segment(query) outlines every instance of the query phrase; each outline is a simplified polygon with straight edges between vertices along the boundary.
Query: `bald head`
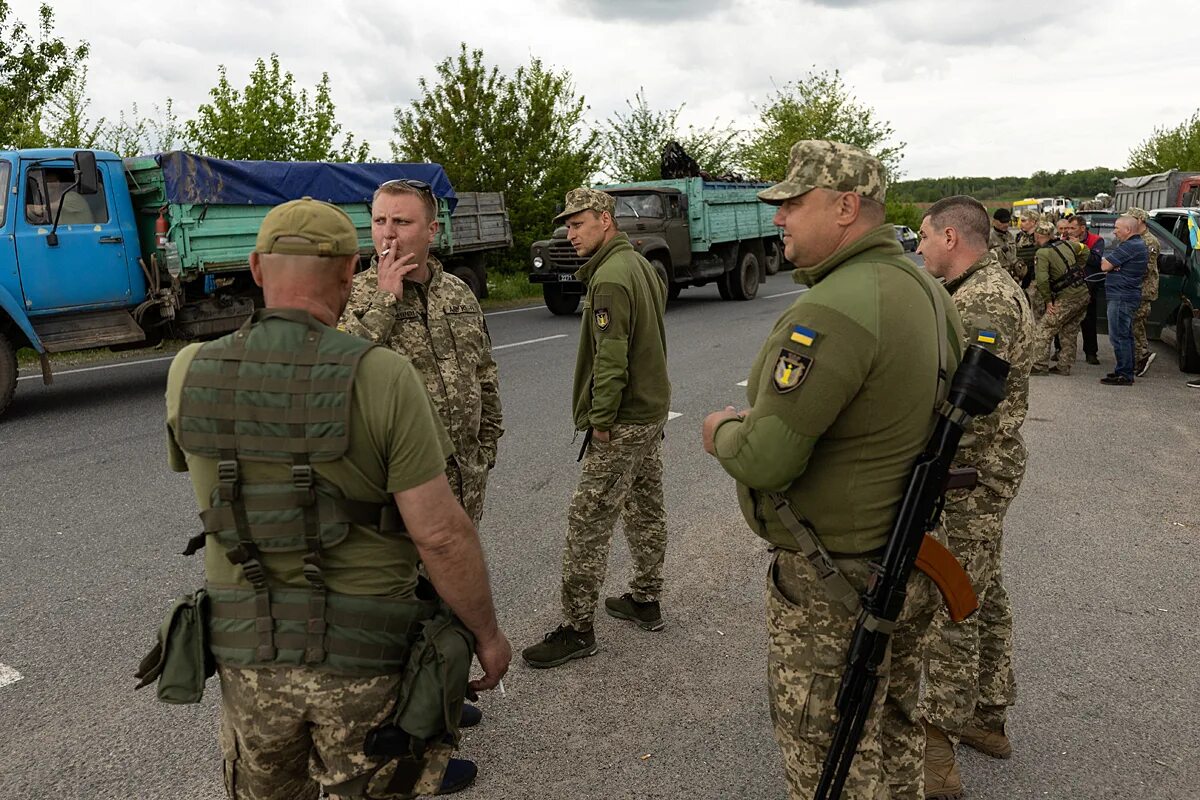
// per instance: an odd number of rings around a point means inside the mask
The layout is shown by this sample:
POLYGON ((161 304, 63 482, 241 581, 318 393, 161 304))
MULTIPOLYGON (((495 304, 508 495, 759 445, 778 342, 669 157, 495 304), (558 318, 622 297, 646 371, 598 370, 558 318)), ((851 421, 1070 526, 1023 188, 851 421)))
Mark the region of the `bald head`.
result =
POLYGON ((323 323, 330 325, 335 324, 343 311, 348 298, 359 259, 358 254, 347 256, 323 256, 252 252, 250 256, 251 273, 256 283, 262 287, 265 304, 268 308, 297 308, 307 311, 323 323))
POLYGON ((1115 231, 1117 238, 1124 241, 1139 232, 1140 222, 1132 217, 1122 215, 1116 219, 1115 226, 1115 231))

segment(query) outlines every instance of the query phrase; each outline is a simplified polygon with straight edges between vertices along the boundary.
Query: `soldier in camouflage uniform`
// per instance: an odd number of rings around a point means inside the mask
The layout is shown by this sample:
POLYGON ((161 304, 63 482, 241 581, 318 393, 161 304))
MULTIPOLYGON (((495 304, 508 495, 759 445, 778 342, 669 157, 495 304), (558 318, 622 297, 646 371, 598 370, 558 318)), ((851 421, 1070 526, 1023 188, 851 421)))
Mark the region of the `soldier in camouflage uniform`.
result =
POLYGON ((575 275, 587 285, 574 380, 574 421, 577 430, 585 431, 582 474, 569 508, 561 592, 563 623, 522 653, 527 664, 539 668, 553 667, 597 652, 592 618, 606 573, 611 534, 618 517, 622 517, 635 569, 629 592, 605 600, 607 614, 633 622, 645 631, 660 631, 664 626, 659 605, 667 534, 662 485, 661 441, 670 401, 664 322, 666 287, 651 266, 616 228, 613 197, 597 190, 582 188, 567 192, 565 210, 554 219, 567 227, 567 237, 579 255, 590 257, 575 275))
POLYGON ((428 251, 438 230, 435 201, 429 187, 392 180, 378 188, 372 206, 372 237, 377 253, 370 268, 356 276, 351 297, 338 327, 409 357, 422 375, 427 389, 456 449, 447 462, 447 479, 460 502, 478 527, 482 516, 488 473, 495 465, 498 440, 503 433, 497 366, 493 359, 487 325, 477 300, 464 282, 446 271, 428 251))
POLYGON ((1089 293, 1082 277, 1090 251, 1083 243, 1057 239, 1055 226, 1046 220, 1037 224, 1035 235, 1039 247, 1036 255, 1034 288, 1040 300, 1045 303, 1045 311, 1038 319, 1033 341, 1033 375, 1055 374, 1069 376, 1075 360, 1081 326, 1089 301, 1089 293), (1057 367, 1048 368, 1050 345, 1057 335, 1061 344, 1057 367), (1073 269, 1079 280, 1072 282, 1069 278, 1073 269))
MULTIPOLYGON (((811 287, 781 315, 751 368, 746 392, 751 408, 738 414, 732 407, 709 415, 703 425, 704 447, 736 481, 739 504, 749 528, 776 547, 767 582, 768 673, 771 713, 793 800, 812 798, 837 722, 836 696, 858 614, 853 602, 838 601, 805 553, 806 541, 822 544, 836 565, 847 597, 861 594, 885 545, 914 460, 929 438, 938 388, 939 336, 946 346, 946 371, 957 368, 962 336, 958 315, 943 288, 904 256, 884 215, 886 178, 882 164, 864 151, 842 143, 803 140, 792 147, 787 179, 759 193, 760 200, 780 207, 774 223, 782 229, 786 259, 796 265, 795 280, 811 287), (790 506, 796 521, 775 509, 790 506)), ((879 669, 879 686, 841 796, 850 800, 887 800, 893 759, 909 757, 919 793, 922 731, 914 715, 890 706, 906 698, 911 705, 920 680, 919 660, 907 659, 903 669, 886 656, 879 669), (896 741, 916 742, 901 754, 896 741)), ((928 608, 934 594, 928 578, 915 572, 907 584, 907 599, 896 633, 920 639, 917 609, 928 608)), ((891 796, 919 800, 919 794, 891 796)))
POLYGON ((994 212, 993 219, 989 232, 989 248, 1000 264, 1019 282, 1023 276, 1016 254, 1016 247, 1013 235, 1009 229, 1011 221, 1011 213, 1008 209, 1000 208, 994 212))
POLYGON ((942 607, 935 615, 927 645, 927 679, 922 711, 927 727, 924 797, 944 799, 961 797, 962 787, 952 745, 958 740, 994 757, 1007 758, 1012 751, 1005 734, 1006 710, 1015 697, 1011 660, 1012 612, 1002 580, 1001 557, 1004 516, 1021 483, 1026 468, 1026 451, 1020 432, 1028 407, 1028 384, 1032 361, 1033 319, 1024 293, 984 247, 986 209, 972 198, 960 196, 942 200, 930 207, 922 227, 922 252, 929 273, 942 278, 962 318, 967 344, 980 343, 1010 363, 1005 398, 991 415, 975 419, 962 440, 953 466, 977 469, 978 486, 949 492, 942 518, 951 549, 970 576, 981 606, 976 614, 961 623, 954 623, 942 607), (940 233, 949 227, 956 233, 950 243, 940 233))
POLYGON ((1133 316, 1133 333, 1135 349, 1135 375, 1140 378, 1147 372, 1156 355, 1149 347, 1145 326, 1152 302, 1158 298, 1159 281, 1158 258, 1162 248, 1155 235, 1149 231, 1147 224, 1148 216, 1146 211, 1137 207, 1131 207, 1124 213, 1138 221, 1138 231, 1146 246, 1148 254, 1147 270, 1142 285, 1141 301, 1133 316))
MULTIPOLYGON (((1019 228, 1014 238, 1014 249, 1018 262, 1013 274, 1015 279, 1020 283, 1023 288, 1028 288, 1032 282, 1034 269, 1034 257, 1037 246, 1034 236, 1034 230, 1041 217, 1037 210, 1027 209, 1020 214, 1019 228)), ((1034 306, 1035 313, 1039 310, 1034 306)))

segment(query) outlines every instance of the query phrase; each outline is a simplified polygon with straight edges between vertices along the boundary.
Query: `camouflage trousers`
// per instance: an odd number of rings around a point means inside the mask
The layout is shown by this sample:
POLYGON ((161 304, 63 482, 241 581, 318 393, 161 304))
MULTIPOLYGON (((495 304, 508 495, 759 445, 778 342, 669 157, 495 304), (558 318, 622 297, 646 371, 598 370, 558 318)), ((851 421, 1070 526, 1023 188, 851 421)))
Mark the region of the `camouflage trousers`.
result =
POLYGON ((489 472, 486 463, 460 465, 456 454, 447 460, 447 478, 453 492, 460 503, 477 528, 481 521, 486 495, 486 484, 489 472))
MULTIPOLYGON (((831 598, 810 563, 801 554, 780 550, 772 565, 768 582, 768 684, 775 735, 782 754, 792 800, 809 800, 815 791, 837 721, 836 696, 843 673, 856 617, 831 598)), ((892 649, 881 664, 874 705, 868 717, 842 795, 845 800, 886 800, 890 797, 923 800, 923 757, 924 733, 916 713, 921 670, 920 648, 913 645, 901 661, 892 649), (906 782, 913 788, 894 795, 891 785, 906 782)), ((931 616, 935 592, 927 578, 915 572, 908 585, 908 596, 895 638, 918 643, 931 616)), ((857 588, 864 589, 872 567, 867 559, 848 559, 836 561, 846 578, 857 588)))
POLYGON ((1040 316, 1034 334, 1032 347, 1034 356, 1033 368, 1044 370, 1048 367, 1050 345, 1057 334, 1061 346, 1057 370, 1068 375, 1076 359, 1078 343, 1083 318, 1089 302, 1089 295, 1085 292, 1079 295, 1058 297, 1053 312, 1047 311, 1040 316))
POLYGON ((1002 538, 1000 531, 1004 512, 977 520, 979 525, 971 525, 968 520, 953 520, 948 508, 947 518, 954 524, 965 524, 977 531, 983 528, 995 534, 986 538, 961 538, 950 535, 949 546, 970 577, 980 604, 978 611, 965 621, 954 624, 943 607, 935 614, 927 643, 926 664, 926 691, 922 706, 923 716, 944 731, 954 742, 956 733, 972 723, 985 729, 998 730, 1006 722, 1007 708, 1014 702, 1016 694, 1012 665, 1012 610, 1002 579, 1002 538))
POLYGON ((1147 358, 1150 352, 1145 325, 1150 309, 1152 300, 1142 300, 1133 316, 1132 326, 1134 346, 1135 367, 1147 358))
POLYGON ((581 476, 568 511, 568 530, 564 551, 561 595, 564 623, 582 631, 590 630, 601 587, 605 579, 612 532, 620 516, 633 562, 634 573, 630 586, 634 599, 640 602, 657 601, 662 589, 662 572, 667 540, 667 533, 663 494, 663 470, 661 458, 661 441, 664 422, 649 424, 617 424, 612 427, 608 443, 593 438, 583 459, 581 476))
POLYGON ((395 771, 395 763, 367 757, 362 750, 366 735, 385 719, 396 703, 400 674, 363 678, 332 674, 303 667, 240 668, 223 665, 219 667, 222 693, 220 742, 224 760, 224 784, 229 800, 316 800, 323 789, 331 800, 365 799, 398 800, 437 791, 451 752, 449 744, 432 747, 422 775, 411 793, 390 793, 386 787, 395 771))

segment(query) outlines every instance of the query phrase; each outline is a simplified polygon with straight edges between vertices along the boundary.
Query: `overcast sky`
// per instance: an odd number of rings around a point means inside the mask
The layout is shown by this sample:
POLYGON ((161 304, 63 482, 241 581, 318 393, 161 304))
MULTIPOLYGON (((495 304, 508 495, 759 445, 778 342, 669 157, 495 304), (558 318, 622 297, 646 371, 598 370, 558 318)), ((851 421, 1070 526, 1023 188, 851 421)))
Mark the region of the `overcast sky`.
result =
MULTIPOLYGON (((276 52, 301 86, 311 87, 328 71, 340 123, 370 144, 376 157, 388 157, 394 108, 416 98, 418 77, 433 78, 435 65, 465 42, 506 73, 535 56, 553 68, 570 71, 595 123, 620 110, 641 86, 652 107, 663 109, 687 103, 681 121, 705 126, 719 120, 747 129, 774 88, 802 77, 810 68, 839 70, 860 101, 873 107, 907 145, 901 166, 907 178, 978 175, 1027 175, 1035 171, 1125 165, 1129 150, 1159 126, 1179 124, 1200 107, 1200 2, 1193 0, 1055 2, 936 2, 932 0, 572 0, 445 0, 431 4, 412 0, 301 0, 109 1, 98 14, 95 0, 54 0, 57 33, 69 41, 88 40, 92 115, 113 117, 136 101, 143 113, 170 96, 181 119, 189 118, 217 80, 217 64, 225 64, 235 87, 244 86, 254 59, 276 52)), ((35 20, 37 0, 12 0, 12 11, 30 24, 35 20)))

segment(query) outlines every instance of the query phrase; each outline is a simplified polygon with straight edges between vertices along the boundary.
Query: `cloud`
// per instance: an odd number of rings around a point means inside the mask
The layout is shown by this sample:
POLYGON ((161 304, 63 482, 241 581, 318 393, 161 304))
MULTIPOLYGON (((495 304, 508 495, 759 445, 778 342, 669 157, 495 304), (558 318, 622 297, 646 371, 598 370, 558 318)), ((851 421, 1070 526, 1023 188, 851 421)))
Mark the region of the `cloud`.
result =
POLYGON ((567 14, 583 15, 597 19, 621 20, 635 22, 652 22, 656 24, 708 18, 723 8, 731 8, 737 5, 736 0, 563 0, 559 7, 567 14))

